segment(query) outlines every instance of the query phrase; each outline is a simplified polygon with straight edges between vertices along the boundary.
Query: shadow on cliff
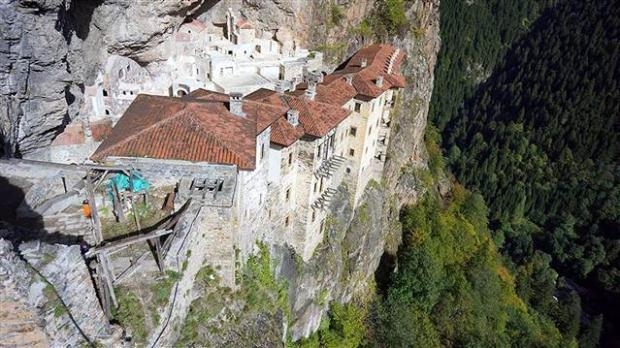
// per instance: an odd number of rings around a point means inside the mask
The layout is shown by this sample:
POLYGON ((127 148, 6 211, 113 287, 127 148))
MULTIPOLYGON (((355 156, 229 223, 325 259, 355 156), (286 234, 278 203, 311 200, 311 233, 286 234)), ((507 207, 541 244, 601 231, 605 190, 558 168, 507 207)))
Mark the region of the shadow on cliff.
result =
POLYGON ((16 250, 22 242, 35 241, 39 241, 53 244, 74 245, 82 243, 84 239, 80 236, 66 235, 58 232, 50 233, 46 233, 43 217, 31 207, 24 203, 25 193, 22 188, 5 177, 0 176, 0 237, 11 241, 16 250))

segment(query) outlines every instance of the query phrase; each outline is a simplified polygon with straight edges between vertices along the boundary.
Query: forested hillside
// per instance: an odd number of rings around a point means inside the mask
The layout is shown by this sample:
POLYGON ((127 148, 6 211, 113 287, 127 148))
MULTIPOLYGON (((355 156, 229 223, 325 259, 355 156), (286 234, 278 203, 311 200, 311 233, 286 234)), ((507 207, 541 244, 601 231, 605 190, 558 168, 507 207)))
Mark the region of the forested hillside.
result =
POLYGON ((527 0, 513 1, 491 0, 469 1, 445 0, 440 2, 442 44, 435 72, 435 83, 429 115, 430 119, 441 130, 456 114, 463 102, 473 94, 476 86, 487 78, 515 39, 527 32, 544 8, 552 4, 556 0, 527 0))
POLYGON ((481 196, 467 191, 456 183, 445 202, 430 193, 418 204, 405 210, 402 217, 404 233, 402 245, 398 253, 398 270, 385 297, 377 306, 374 337, 375 346, 396 347, 549 347, 572 346, 576 344, 575 332, 560 333, 551 319, 541 314, 516 292, 514 276, 504 265, 487 227, 487 209, 481 196))
MULTIPOLYGON (((620 7, 615 0, 591 1, 566 0, 558 2, 537 21, 513 44, 487 81, 480 85, 464 103, 462 97, 476 81, 463 76, 471 70, 463 62, 484 61, 485 51, 476 47, 484 45, 468 43, 467 30, 457 30, 459 22, 473 23, 466 11, 447 19, 442 11, 442 36, 446 50, 441 56, 438 69, 437 95, 433 102, 434 118, 441 130, 450 167, 460 182, 483 195, 489 206, 494 238, 511 261, 510 266, 517 275, 517 291, 545 316, 552 318, 563 332, 581 331, 584 347, 594 340, 601 319, 593 314, 604 311, 608 344, 617 343, 611 335, 618 320, 618 299, 620 295, 620 143, 617 138, 620 133, 620 62, 620 7), (573 323, 555 317, 554 295, 564 313, 573 313, 573 323), (558 282, 551 281, 549 264, 562 275, 558 282), (589 315, 583 317, 579 328, 581 306, 589 315), (444 86, 457 85, 454 91, 444 86)), ((456 6, 465 6, 459 1, 443 1, 456 6)))

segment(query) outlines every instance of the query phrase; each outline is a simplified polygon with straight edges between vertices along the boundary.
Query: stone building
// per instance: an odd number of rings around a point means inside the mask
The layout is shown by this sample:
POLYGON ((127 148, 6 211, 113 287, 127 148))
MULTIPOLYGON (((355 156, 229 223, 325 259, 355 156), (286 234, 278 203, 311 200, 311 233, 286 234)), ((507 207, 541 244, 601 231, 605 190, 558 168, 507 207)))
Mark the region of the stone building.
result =
MULTIPOLYGON (((228 222, 233 245, 218 245, 212 247, 238 250, 243 258, 252 253, 258 239, 291 246, 304 260, 308 260, 323 238, 323 231, 331 198, 342 183, 348 185, 353 205, 357 205, 370 179, 380 180, 389 136, 390 111, 397 93, 405 81, 399 70, 403 56, 399 50, 389 45, 373 45, 360 50, 340 69, 329 75, 307 74, 306 80, 293 92, 276 91, 262 88, 247 95, 198 89, 181 98, 139 94, 91 158, 99 162, 116 163, 129 161, 137 167, 147 162, 161 166, 210 167, 228 169, 211 171, 211 178, 202 177, 201 170, 192 171, 180 191, 191 191, 208 183, 216 190, 222 182, 232 192, 233 202, 229 208, 234 219, 228 222), (225 181, 217 175, 228 173, 225 181)), ((252 35, 233 38, 242 42, 252 35)))

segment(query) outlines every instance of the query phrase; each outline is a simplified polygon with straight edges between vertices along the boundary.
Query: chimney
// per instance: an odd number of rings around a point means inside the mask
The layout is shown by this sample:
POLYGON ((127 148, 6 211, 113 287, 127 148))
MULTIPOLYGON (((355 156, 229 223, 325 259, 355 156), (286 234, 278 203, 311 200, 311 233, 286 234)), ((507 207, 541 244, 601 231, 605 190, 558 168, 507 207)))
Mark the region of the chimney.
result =
POLYGON ((308 86, 305 92, 305 95, 308 100, 314 100, 316 95, 316 82, 312 80, 308 81, 308 86))
POLYGON ((287 120, 290 124, 294 126, 298 126, 299 124, 299 111, 295 109, 289 109, 287 112, 287 120))
POLYGON ((381 87, 383 86, 383 82, 384 80, 383 76, 378 76, 375 82, 377 87, 381 87))
POLYGON ((347 74, 349 75, 345 75, 345 79, 348 84, 351 85, 352 85, 352 83, 353 75, 351 74, 347 74))
POLYGON ((233 114, 237 116, 243 117, 246 115, 245 114, 242 109, 243 101, 242 103, 243 95, 244 94, 237 92, 230 93, 229 107, 229 111, 233 114))
POLYGON ((367 65, 367 60, 366 58, 362 58, 362 59, 360 63, 360 67, 365 68, 367 65))

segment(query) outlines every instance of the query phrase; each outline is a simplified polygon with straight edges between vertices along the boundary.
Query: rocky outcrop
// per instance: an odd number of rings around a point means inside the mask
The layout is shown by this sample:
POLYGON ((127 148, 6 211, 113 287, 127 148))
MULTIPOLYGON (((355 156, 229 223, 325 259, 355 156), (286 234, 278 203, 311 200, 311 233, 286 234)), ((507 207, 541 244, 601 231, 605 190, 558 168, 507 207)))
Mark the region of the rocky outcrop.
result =
POLYGON ((99 66, 109 53, 128 56, 143 64, 159 59, 158 46, 190 13, 208 8, 202 0, 164 1, 102 0, 35 0, 31 1, 1 0, 0 6, 0 79, 0 138, 5 156, 21 156, 40 159, 44 150, 72 119, 77 117, 81 106, 84 85, 93 82, 99 66))
POLYGON ((9 325, 3 325, 3 339, 8 338, 3 343, 11 342, 17 346, 77 346, 81 344, 98 342, 104 344, 109 344, 120 341, 120 330, 115 332, 106 319, 100 306, 87 269, 78 246, 51 245, 38 242, 31 242, 20 245, 20 256, 13 249, 13 244, 0 238, 0 288, 2 295, 1 316, 10 318, 9 325))

